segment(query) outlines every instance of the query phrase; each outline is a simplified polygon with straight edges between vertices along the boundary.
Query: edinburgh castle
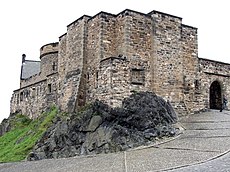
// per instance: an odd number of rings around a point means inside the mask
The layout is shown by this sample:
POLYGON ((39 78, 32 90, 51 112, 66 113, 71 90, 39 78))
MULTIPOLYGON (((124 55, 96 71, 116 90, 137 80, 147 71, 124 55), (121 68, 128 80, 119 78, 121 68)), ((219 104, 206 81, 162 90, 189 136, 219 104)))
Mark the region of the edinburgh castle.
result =
POLYGON ((22 56, 22 61, 20 83, 20 88, 14 91, 11 100, 11 113, 20 113, 25 114, 34 119, 49 106, 56 105, 60 110, 71 113, 76 112, 78 108, 96 99, 98 99, 114 107, 120 106, 122 99, 128 96, 134 92, 145 91, 150 91, 155 93, 171 103, 179 115, 184 115, 193 113, 208 109, 220 109, 223 101, 223 95, 230 101, 230 64, 206 59, 199 58, 198 53, 197 28, 182 24, 182 18, 161 12, 155 11, 145 14, 130 10, 124 10, 117 15, 101 12, 92 17, 84 15, 67 26, 67 32, 59 37, 59 42, 47 44, 41 47, 40 52, 40 61, 35 61, 27 60, 25 55, 22 56))

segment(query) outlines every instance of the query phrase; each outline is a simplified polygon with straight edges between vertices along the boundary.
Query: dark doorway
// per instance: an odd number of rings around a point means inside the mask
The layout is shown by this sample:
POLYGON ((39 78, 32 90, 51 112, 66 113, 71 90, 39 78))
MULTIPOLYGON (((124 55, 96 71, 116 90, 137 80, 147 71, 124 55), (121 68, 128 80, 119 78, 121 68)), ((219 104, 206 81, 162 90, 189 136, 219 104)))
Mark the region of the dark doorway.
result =
POLYGON ((210 89, 210 109, 220 109, 221 107, 221 87, 219 82, 217 81, 215 81, 211 84, 210 89))

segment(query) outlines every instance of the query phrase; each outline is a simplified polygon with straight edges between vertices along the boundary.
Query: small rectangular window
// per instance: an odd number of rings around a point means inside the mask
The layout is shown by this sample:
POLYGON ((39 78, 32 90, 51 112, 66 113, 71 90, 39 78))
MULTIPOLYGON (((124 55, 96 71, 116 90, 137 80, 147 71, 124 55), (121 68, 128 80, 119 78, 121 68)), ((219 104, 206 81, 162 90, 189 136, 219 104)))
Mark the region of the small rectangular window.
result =
POLYGON ((39 87, 37 87, 37 97, 39 94, 39 87))
POLYGON ((48 93, 51 93, 52 90, 51 85, 52 84, 48 84, 48 93))
POLYGON ((144 85, 145 81, 145 74, 144 69, 137 69, 135 68, 131 70, 131 83, 135 85, 144 85))
POLYGON ((20 92, 20 101, 23 101, 23 96, 24 96, 23 92, 20 92))
POLYGON ((200 87, 199 80, 195 80, 194 85, 195 83, 195 89, 198 90, 199 90, 200 87))
POLYGON ((19 94, 16 95, 17 103, 18 105, 19 103, 19 94))
POLYGON ((56 71, 57 70, 57 66, 55 62, 53 62, 52 67, 53 71, 56 71))
POLYGON ((90 74, 88 72, 87 74, 87 80, 91 79, 90 78, 90 74))
POLYGON ((34 98, 36 94, 36 90, 34 86, 32 89, 32 98, 34 98))
POLYGON ((23 96, 26 98, 28 98, 30 93, 26 88, 23 93, 23 96))

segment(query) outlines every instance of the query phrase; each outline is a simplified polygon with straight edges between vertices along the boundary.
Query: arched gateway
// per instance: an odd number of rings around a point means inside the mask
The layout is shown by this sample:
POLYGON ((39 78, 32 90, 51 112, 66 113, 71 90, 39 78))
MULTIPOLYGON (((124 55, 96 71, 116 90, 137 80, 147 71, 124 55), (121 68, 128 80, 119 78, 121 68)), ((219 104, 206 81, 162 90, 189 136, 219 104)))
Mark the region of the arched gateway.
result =
POLYGON ((209 101, 210 103, 210 109, 220 109, 221 107, 221 86, 219 82, 217 81, 215 81, 211 84, 210 89, 210 97, 209 95, 210 99, 209 101))

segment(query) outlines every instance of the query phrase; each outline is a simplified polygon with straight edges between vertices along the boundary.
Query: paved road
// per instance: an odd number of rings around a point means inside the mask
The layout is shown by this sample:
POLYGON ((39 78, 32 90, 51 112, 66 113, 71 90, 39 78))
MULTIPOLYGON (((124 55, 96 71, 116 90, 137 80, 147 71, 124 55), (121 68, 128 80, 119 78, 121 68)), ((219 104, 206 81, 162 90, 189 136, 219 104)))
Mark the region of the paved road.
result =
POLYGON ((209 171, 230 171, 230 152, 229 154, 230 146, 230 111, 224 111, 221 113, 218 111, 211 111, 203 113, 189 116, 188 118, 181 118, 181 123, 186 129, 183 134, 176 138, 163 143, 147 147, 129 151, 110 154, 104 154, 93 156, 68 158, 52 160, 45 160, 33 162, 26 162, 8 163, 0 164, 0 172, 77 172, 113 172, 130 172, 165 171, 173 171, 177 172, 182 171, 202 171, 200 172, 209 171))
POLYGON ((169 171, 174 172, 229 172, 230 170, 230 153, 229 151, 225 154, 219 157, 217 157, 211 160, 206 161, 206 162, 194 165, 190 165, 186 167, 182 167, 177 169, 171 170, 169 171))

